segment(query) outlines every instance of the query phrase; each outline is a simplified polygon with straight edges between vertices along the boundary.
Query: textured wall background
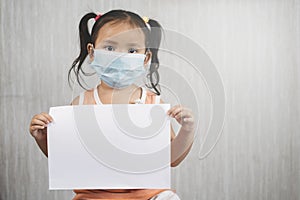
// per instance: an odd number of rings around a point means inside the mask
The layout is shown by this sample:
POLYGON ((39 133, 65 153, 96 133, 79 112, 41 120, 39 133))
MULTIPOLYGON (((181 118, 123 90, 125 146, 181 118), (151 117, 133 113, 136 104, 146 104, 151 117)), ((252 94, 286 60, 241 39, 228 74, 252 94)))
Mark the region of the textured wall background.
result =
POLYGON ((300 164, 299 160, 300 142, 299 138, 300 118, 300 40, 300 2, 295 0, 270 0, 254 1, 250 0, 212 1, 206 0, 140 1, 136 0, 122 1, 77 1, 0 0, 0 36, 1 40, 0 61, 0 107, 1 111, 0 124, 0 200, 71 199, 73 195, 71 191, 48 191, 47 160, 40 151, 28 131, 29 122, 33 115, 47 110, 51 106, 70 104, 71 90, 67 83, 67 72, 72 61, 78 52, 78 35, 77 27, 81 16, 90 11, 106 12, 114 8, 121 8, 134 11, 158 20, 166 28, 178 31, 190 37, 203 47, 218 68, 225 84, 227 99, 227 116, 223 134, 217 146, 209 157, 201 161, 197 159, 197 141, 188 157, 180 166, 173 170, 173 185, 182 199, 229 200, 239 199, 248 200, 293 200, 300 199, 300 164))

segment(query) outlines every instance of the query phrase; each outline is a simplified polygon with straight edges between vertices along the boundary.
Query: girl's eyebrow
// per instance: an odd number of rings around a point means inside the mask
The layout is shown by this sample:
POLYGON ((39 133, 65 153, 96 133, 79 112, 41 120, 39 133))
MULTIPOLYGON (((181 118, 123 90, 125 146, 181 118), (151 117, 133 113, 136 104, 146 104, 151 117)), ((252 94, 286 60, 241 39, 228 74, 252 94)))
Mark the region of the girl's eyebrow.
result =
POLYGON ((127 43, 127 46, 132 46, 130 47, 135 46, 137 47, 142 46, 140 44, 136 43, 127 43))
POLYGON ((115 45, 118 44, 117 42, 110 40, 105 40, 103 41, 104 43, 115 44, 115 45))

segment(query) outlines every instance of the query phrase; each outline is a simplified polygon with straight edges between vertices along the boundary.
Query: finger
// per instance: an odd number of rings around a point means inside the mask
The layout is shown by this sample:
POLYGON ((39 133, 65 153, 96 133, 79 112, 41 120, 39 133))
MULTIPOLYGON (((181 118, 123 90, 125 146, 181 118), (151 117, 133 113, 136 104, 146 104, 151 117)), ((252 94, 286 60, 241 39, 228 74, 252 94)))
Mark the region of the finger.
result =
POLYGON ((47 124, 47 122, 40 119, 33 119, 31 123, 31 126, 38 125, 42 126, 46 126, 47 124))
POLYGON ((180 114, 175 117, 175 118, 179 124, 180 123, 182 125, 186 126, 184 127, 188 126, 193 127, 194 123, 194 121, 193 116, 190 116, 189 113, 186 113, 186 115, 182 115, 180 114))
POLYGON ((51 122, 53 121, 53 118, 47 113, 42 112, 41 115, 42 115, 47 118, 48 121, 51 122))
POLYGON ((187 123, 194 123, 194 119, 191 117, 189 118, 184 118, 183 121, 187 123))
POLYGON ((30 128, 30 132, 33 133, 38 130, 41 130, 45 128, 44 126, 37 125, 35 126, 31 126, 30 128))
POLYGON ((173 111, 179 107, 180 107, 180 105, 176 105, 174 106, 167 111, 167 114, 170 115, 173 111))
POLYGON ((178 109, 174 110, 173 114, 174 118, 176 118, 183 117, 188 115, 188 113, 185 109, 184 111, 184 108, 180 107, 181 108, 176 108, 178 109))
POLYGON ((42 114, 37 115, 35 118, 34 117, 32 121, 37 120, 43 121, 43 122, 47 124, 50 123, 48 119, 42 114))
POLYGON ((42 117, 46 119, 49 124, 51 121, 52 120, 50 115, 46 113, 43 112, 39 115, 44 116, 42 117))
POLYGON ((174 107, 171 111, 169 115, 173 117, 174 117, 179 113, 181 112, 182 108, 181 106, 178 106, 174 107))
POLYGON ((45 126, 37 125, 33 126, 32 125, 32 130, 35 131, 36 130, 40 130, 45 128, 45 126))
POLYGON ((176 119, 181 117, 182 118, 189 118, 193 117, 191 112, 187 110, 182 110, 176 114, 175 117, 176 119))

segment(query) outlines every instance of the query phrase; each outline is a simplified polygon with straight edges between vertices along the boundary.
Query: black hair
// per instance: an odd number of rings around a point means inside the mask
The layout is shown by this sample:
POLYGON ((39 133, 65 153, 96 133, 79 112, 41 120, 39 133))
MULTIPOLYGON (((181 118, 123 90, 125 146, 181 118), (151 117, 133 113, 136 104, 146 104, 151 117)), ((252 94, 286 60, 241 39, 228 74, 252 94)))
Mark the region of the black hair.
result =
POLYGON ((89 20, 97 17, 96 13, 88 13, 81 18, 79 25, 80 47, 80 52, 78 57, 74 60, 70 69, 68 73, 68 80, 70 85, 70 78, 72 70, 76 74, 76 79, 80 86, 85 89, 80 80, 81 78, 80 72, 84 75, 91 75, 86 73, 82 69, 82 65, 84 61, 88 54, 87 45, 90 43, 95 46, 95 42, 97 38, 99 31, 103 25, 109 22, 127 22, 136 27, 141 28, 145 36, 145 42, 146 50, 150 51, 152 54, 149 72, 147 75, 147 83, 144 84, 149 88, 153 89, 156 94, 160 96, 159 75, 158 70, 159 66, 158 51, 160 44, 161 40, 162 28, 160 24, 155 20, 149 19, 148 23, 150 26, 150 31, 144 20, 138 15, 132 12, 123 10, 111 10, 100 17, 96 21, 92 28, 90 35, 88 25, 89 20))

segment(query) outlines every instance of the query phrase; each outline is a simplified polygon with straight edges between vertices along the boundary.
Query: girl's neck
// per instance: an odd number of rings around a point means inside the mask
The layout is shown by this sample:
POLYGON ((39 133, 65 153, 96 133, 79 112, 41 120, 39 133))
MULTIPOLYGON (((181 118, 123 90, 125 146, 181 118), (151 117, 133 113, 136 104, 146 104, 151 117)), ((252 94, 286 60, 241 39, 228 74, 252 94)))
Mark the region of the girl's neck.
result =
POLYGON ((116 89, 109 86, 103 82, 101 82, 98 86, 97 88, 99 96, 100 99, 105 102, 118 103, 126 103, 124 102, 130 103, 132 98, 135 99, 139 98, 141 95, 141 91, 140 91, 138 86, 134 85, 131 85, 125 88, 121 89, 116 89))
POLYGON ((113 93, 131 93, 135 90, 139 88, 137 86, 133 84, 125 88, 119 89, 113 88, 109 86, 103 82, 99 82, 101 83, 98 86, 98 91, 105 94, 110 93, 108 94, 113 93))

